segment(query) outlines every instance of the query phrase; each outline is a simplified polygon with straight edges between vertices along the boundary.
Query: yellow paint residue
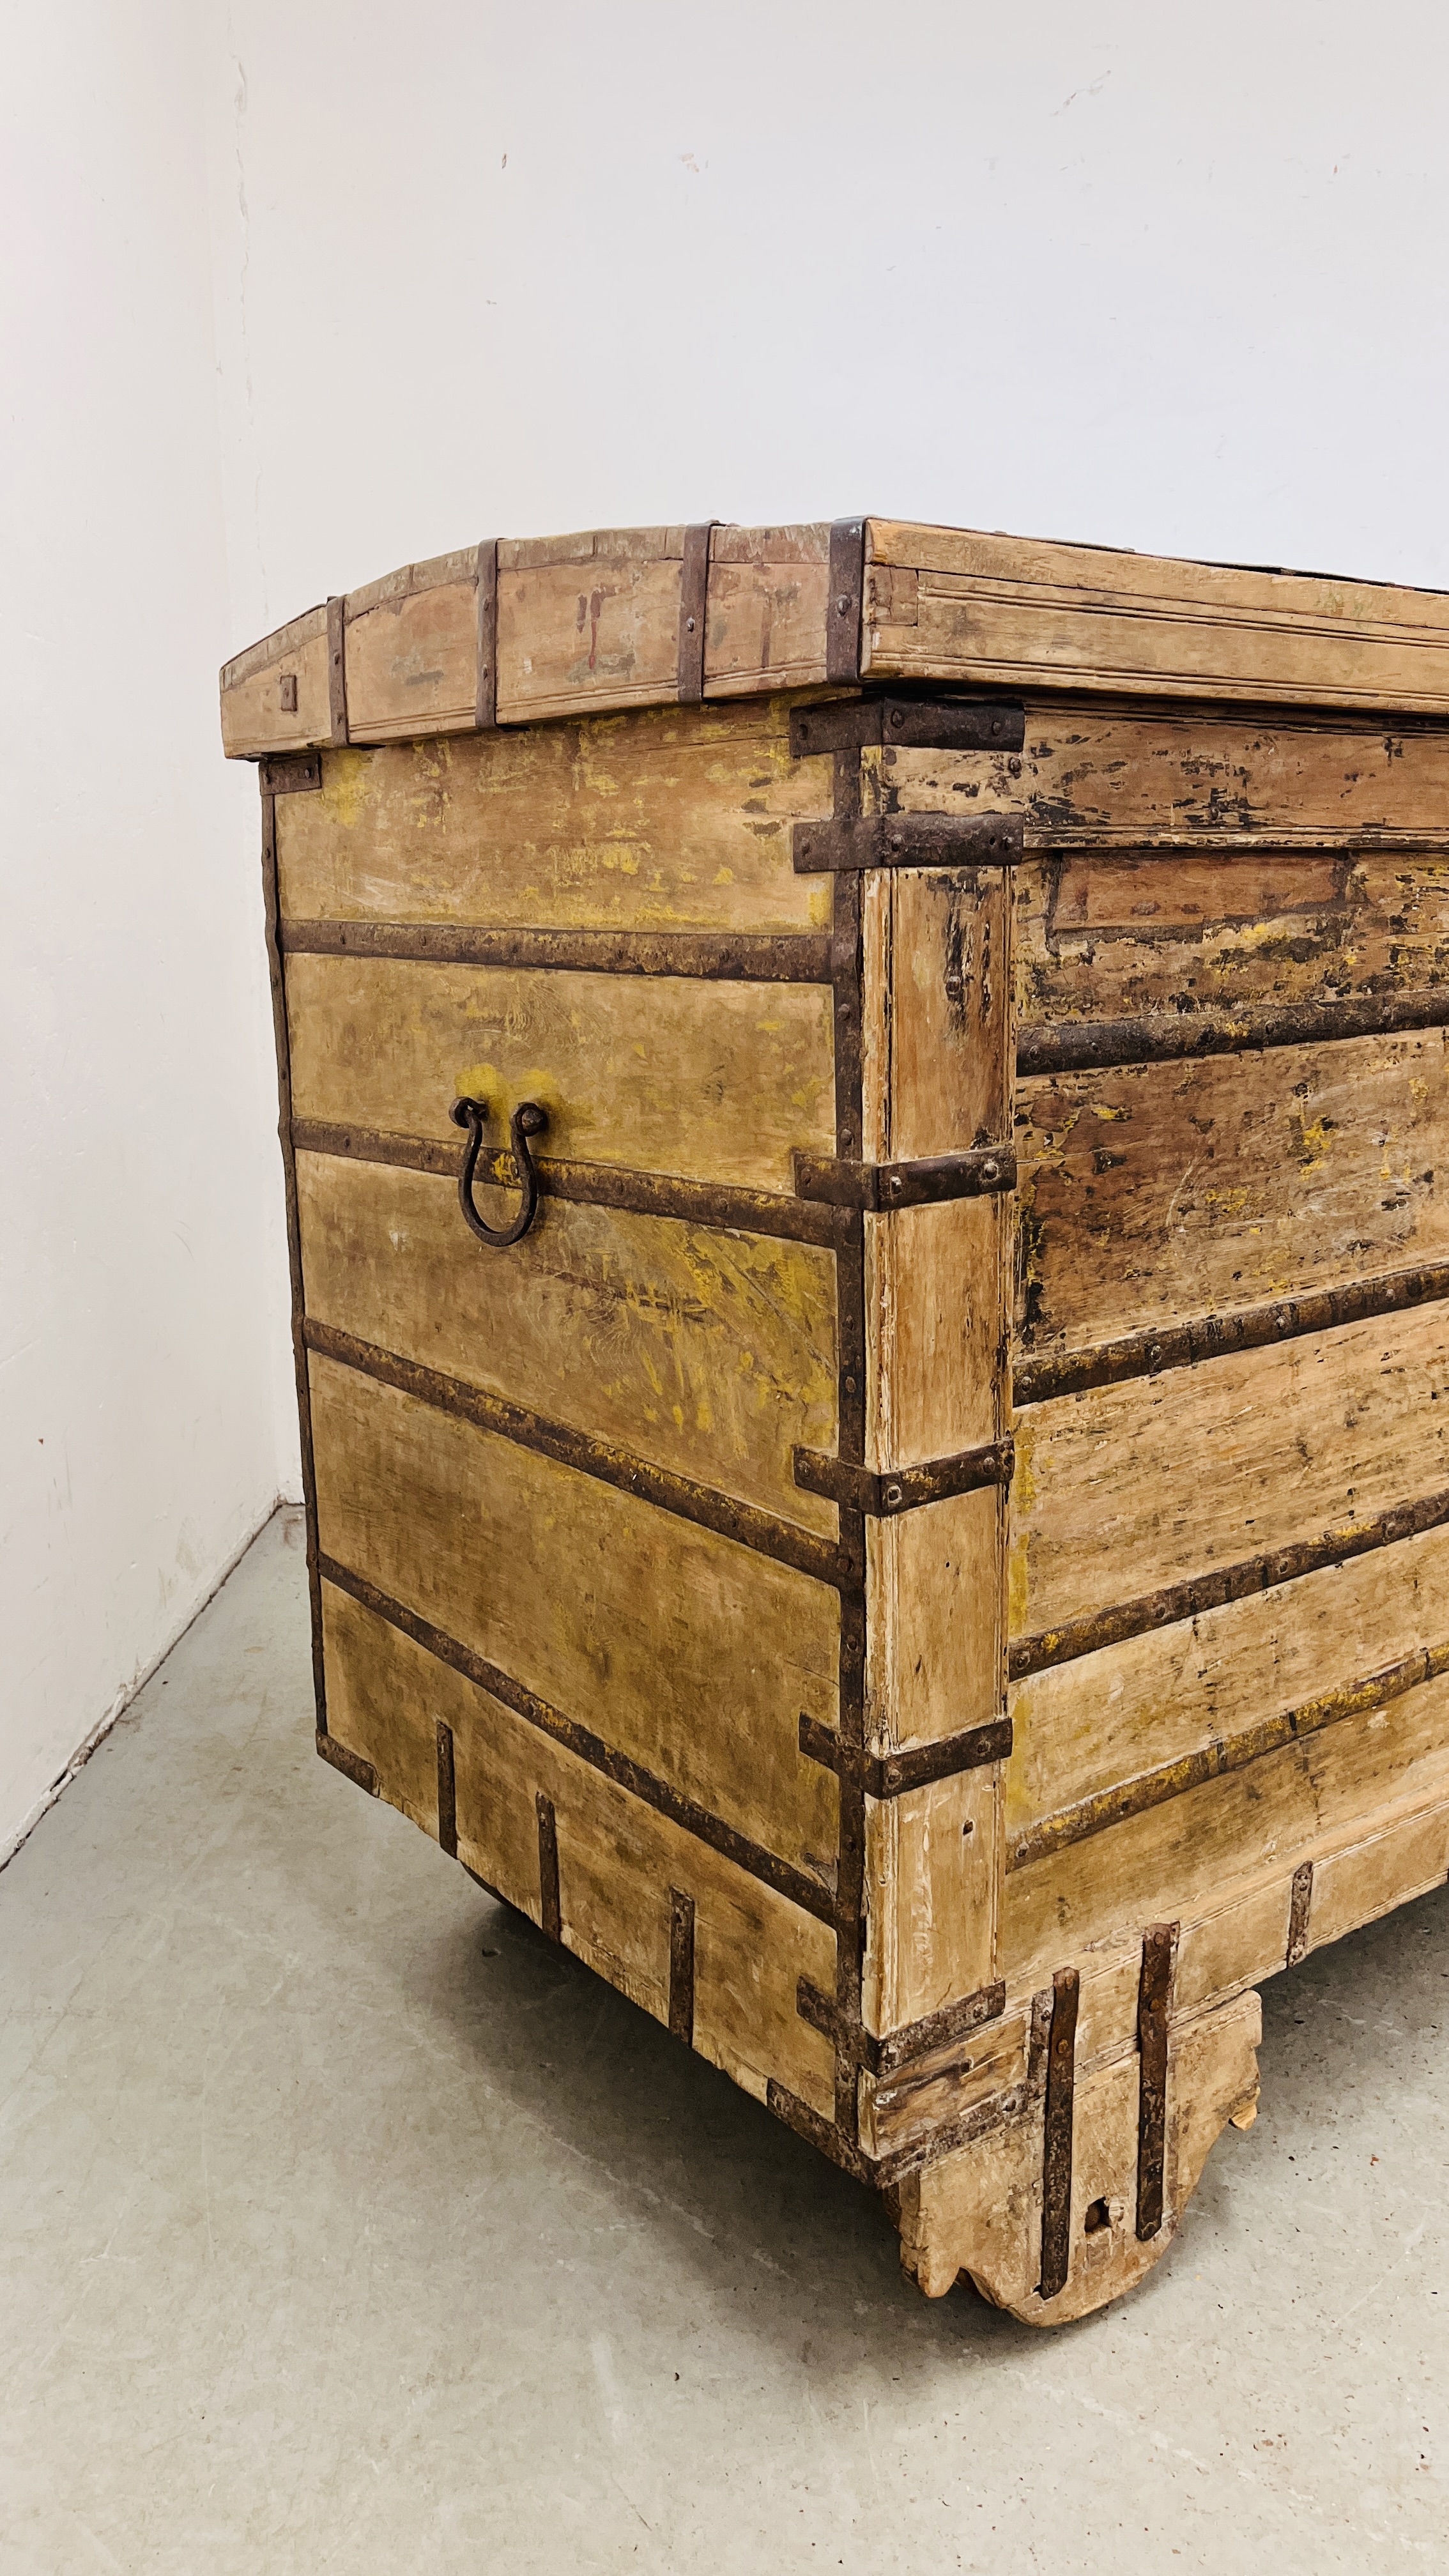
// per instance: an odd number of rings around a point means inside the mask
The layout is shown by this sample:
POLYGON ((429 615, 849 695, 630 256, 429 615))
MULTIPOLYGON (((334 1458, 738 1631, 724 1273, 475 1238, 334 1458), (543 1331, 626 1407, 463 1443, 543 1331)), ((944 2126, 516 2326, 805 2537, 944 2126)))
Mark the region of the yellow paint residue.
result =
POLYGON ((349 748, 328 752, 323 763, 323 805, 329 821, 345 831, 356 827, 367 800, 368 776, 368 755, 363 751, 349 748))

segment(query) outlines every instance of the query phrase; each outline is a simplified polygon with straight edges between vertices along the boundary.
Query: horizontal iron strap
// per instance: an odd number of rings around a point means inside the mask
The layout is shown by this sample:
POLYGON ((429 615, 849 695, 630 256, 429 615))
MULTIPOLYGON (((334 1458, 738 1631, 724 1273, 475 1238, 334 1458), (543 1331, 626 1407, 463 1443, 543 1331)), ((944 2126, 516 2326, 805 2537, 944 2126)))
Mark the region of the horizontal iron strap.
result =
MULTIPOLYGON (((712 1230, 742 1232, 842 1249, 856 1240, 860 1219, 855 1211, 725 1184, 696 1183, 675 1176, 634 1171, 620 1167, 540 1159, 535 1164, 540 1192, 546 1198, 676 1219, 712 1230)), ((301 1118, 291 1122, 293 1150, 427 1173, 456 1181, 462 1168, 464 1147, 439 1140, 384 1133, 346 1124, 301 1118)), ((479 1154, 475 1178, 513 1190, 520 1185, 512 1154, 479 1154)))
POLYGON ((842 700, 791 710, 790 751, 795 758, 879 745, 937 750, 993 749, 1007 752, 1020 751, 1025 743, 1025 712, 1022 704, 1003 700, 885 695, 842 700))
POLYGON ((303 1339, 311 1350, 435 1409, 564 1465, 834 1587, 857 1581, 858 1573, 830 1540, 619 1448, 309 1317, 303 1321, 303 1339))
POLYGON ((1023 1359, 1013 1369, 1013 1392, 1016 1408, 1189 1366, 1449 1298, 1449 1262, 1442 1262, 1194 1320, 1178 1326, 1158 1328, 1083 1349, 1023 1359))
POLYGON ((1023 2082, 978 2105, 955 2122, 949 2122, 909 2147, 875 2159, 849 2143, 840 2129, 772 2077, 767 2084, 766 2106, 784 2123, 855 2178, 883 2190, 1024 2114, 1032 2098, 1030 2085, 1023 2082))
POLYGON ((297 754, 264 756, 259 763, 259 786, 263 796, 320 790, 322 784, 321 753, 314 749, 297 754))
POLYGON ((481 1656, 359 1575, 323 1553, 318 1562, 323 1580, 346 1594, 586 1764, 818 1920, 837 1929, 837 1911, 831 1891, 802 1870, 764 1849, 522 1686, 481 1656))
POLYGON ((1442 1490, 1370 1520, 1265 1553, 1013 1641, 1009 1649, 1009 1674, 1014 1681, 1269 1589, 1449 1524, 1449 1490, 1442 1490))
POLYGON ((794 1159, 795 1189, 799 1197, 873 1213, 1011 1191, 1016 1186, 1017 1166, 1013 1148, 1006 1146, 896 1163, 875 1164, 796 1153, 794 1159))
POLYGON ((848 2027, 835 2001, 802 1976, 797 1983, 797 2015, 834 2040, 846 2035, 857 2061, 878 2078, 890 2077, 941 2048, 949 2046, 1002 2016, 1006 1999, 1005 1982, 996 1983, 886 2034, 874 2035, 858 2027, 848 2027))
POLYGON ((1218 1776, 1238 1770, 1331 1725, 1376 1710, 1449 1671, 1448 1642, 1421 1650, 1380 1672, 1188 1753, 1176 1760, 1040 1818, 1008 1837, 1006 1869, 1023 1868, 1174 1798, 1218 1776))
POLYGON ((844 1743, 836 1731, 802 1713, 799 1724, 799 1745, 805 1756, 836 1772, 839 1777, 857 1780, 871 1798, 887 1801, 938 1781, 1009 1758, 1012 1750, 1013 1722, 1006 1718, 935 1741, 883 1755, 844 1743))
POLYGON ((280 927, 280 945, 287 954, 351 956, 446 965, 776 983, 827 984, 832 980, 828 933, 717 935, 713 934, 495 929, 458 925, 380 921, 289 920, 280 927))
POLYGON ((924 814, 858 819, 822 819, 793 825, 792 852, 795 871, 802 874, 894 868, 1009 866, 1023 857, 1023 820, 1018 814, 924 814))
POLYGON ((1014 1468, 1013 1443, 1007 1439, 920 1465, 878 1472, 835 1457, 797 1446, 794 1452, 794 1476, 798 1486, 836 1502, 841 1507, 875 1517, 890 1517, 988 1486, 1009 1484, 1014 1468))
POLYGON ((1152 1062, 1225 1055, 1449 1026, 1449 987, 1365 996, 1345 996, 1332 1001, 1272 1008, 1249 1006, 1219 1012, 1181 1013, 1165 1010, 1130 1018, 1061 1022, 1018 1029, 1016 1061, 1018 1076, 1050 1075, 1152 1062))

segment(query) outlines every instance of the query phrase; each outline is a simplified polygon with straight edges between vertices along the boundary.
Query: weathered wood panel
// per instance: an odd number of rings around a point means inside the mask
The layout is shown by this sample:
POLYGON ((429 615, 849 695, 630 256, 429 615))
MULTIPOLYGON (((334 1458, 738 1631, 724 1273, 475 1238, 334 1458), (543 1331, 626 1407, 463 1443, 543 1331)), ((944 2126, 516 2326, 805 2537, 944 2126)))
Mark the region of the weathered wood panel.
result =
POLYGON ((1015 1744, 1004 1774, 1008 1833, 1209 1747, 1228 1742, 1271 1717, 1354 1687, 1378 1672, 1449 1641, 1449 1530, 1435 1530, 1147 1635, 1135 1637, 1012 1684, 1009 1695, 1015 1744))
POLYGON ((1033 1976, 1097 1941, 1110 1939, 1125 1921, 1142 1923, 1206 1913, 1226 1883, 1255 1871, 1286 1870, 1320 1843, 1357 1841, 1380 1816, 1407 1805, 1429 1806, 1449 1795, 1449 1677, 1428 1682, 1382 1709, 1343 1723, 1265 1757, 1246 1770, 1225 1774, 1095 1837, 1006 1875, 1001 1898, 999 1972, 1011 1980, 1033 1976))
POLYGON ((830 887, 792 872, 791 825, 831 808, 830 760, 790 758, 787 703, 760 699, 738 708, 680 709, 360 752, 324 752, 321 791, 279 800, 279 889, 284 918, 448 922, 498 928, 789 931, 823 927, 829 920, 830 887))
POLYGON ((993 685, 1078 687, 1439 713, 1449 711, 1449 603, 1438 594, 1314 575, 1188 563, 1110 550, 978 532, 935 529, 872 518, 867 523, 867 559, 892 571, 879 599, 868 581, 861 670, 869 677, 947 678, 993 685), (915 573, 914 590, 899 577, 915 573))
POLYGON ((526 1239, 499 1257, 478 1246, 463 1224, 453 1183, 441 1177, 304 1153, 296 1159, 302 1254, 309 1313, 323 1321, 822 1533, 834 1535, 835 1507, 794 1484, 794 1445, 832 1452, 836 1448, 837 1373, 834 1258, 817 1248, 552 1199, 526 1239))
POLYGON ((1440 1309, 1428 1307, 1033 1407, 1019 1418, 1012 1502, 1011 1633, 1033 1633, 1294 1541, 1352 1525, 1449 1484, 1449 1357, 1440 1309))
POLYGON ((830 2046, 794 2010, 799 1977, 827 1987, 833 1976, 834 1938, 825 1927, 536 1732, 481 1690, 346 1595, 326 1586, 323 1597, 330 1684, 339 1739, 377 1767, 381 1795, 436 1833, 436 1724, 452 1729, 459 1857, 519 1910, 540 1921, 537 1793, 553 1800, 557 1825, 562 1938, 567 1947, 660 2021, 668 2020, 670 1889, 677 1886, 695 1902, 693 2046, 759 2099, 773 2076, 827 2116, 833 2104, 830 2046))
POLYGON ((1024 1024, 1137 1017, 1155 1011, 1199 1015, 1381 997, 1449 986, 1449 860, 1376 852, 1341 857, 1223 853, 1158 857, 1135 854, 1028 861, 1017 873, 1016 924, 1020 1015, 1024 1024))
POLYGON ((395 739, 402 735, 474 726, 477 680, 477 545, 402 569, 348 596, 345 606, 345 659, 349 739, 354 743, 395 739))
POLYGON ((516 723, 578 712, 581 701, 615 707, 656 702, 676 695, 681 581, 684 529, 680 527, 600 532, 540 541, 502 539, 498 549, 498 714, 501 721, 516 723))
POLYGON ((316 607, 237 657, 221 674, 221 712, 223 747, 228 757, 242 757, 266 751, 284 751, 329 739, 330 728, 327 608, 316 607))
POLYGON ((538 1454, 444 1414, 314 1353, 310 1367, 321 1549, 755 1841, 829 1884, 835 1859, 837 1789, 833 1775, 798 1751, 800 1710, 831 1724, 837 1706, 838 1599, 820 1583, 538 1454))
POLYGON ((449 1110, 460 1095, 488 1103, 493 1145, 506 1144, 508 1112, 524 1097, 542 1102, 550 1122, 539 1150, 550 1156, 780 1191, 793 1189, 793 1150, 830 1151, 834 1140, 831 1004, 825 988, 409 963, 401 960, 295 955, 286 965, 294 1114, 298 1117, 456 1143, 449 1110))
MULTIPOLYGON (((876 799, 880 812, 1022 811, 1029 848, 1134 855, 1163 844, 1185 861, 1197 849, 1236 851, 1238 868, 1257 860, 1263 888, 1292 884, 1288 861, 1300 852, 1322 881, 1335 853, 1383 842, 1411 853, 1418 842, 1443 843, 1449 831, 1449 730, 1396 730, 1330 715, 1320 720, 1195 707, 1190 712, 1113 706, 1109 700, 1056 697, 1028 703, 1025 745, 1020 753, 886 748, 878 757, 876 799)), ((1090 918, 1096 873, 1067 863, 1063 927, 1078 907, 1090 918)), ((1210 880, 1188 880, 1185 903, 1211 901, 1210 880)), ((1108 917, 1122 874, 1105 871, 1101 903, 1108 917)))
POLYGON ((1022 1080, 1017 1092, 1017 1146, 1021 1176, 1017 1316, 1020 1350, 1033 1355, 1445 1258, 1449 1251, 1449 1209, 1441 1150, 1449 1118, 1449 1041, 1437 1031, 1022 1080))
POLYGON ((830 523, 820 522, 753 529, 719 525, 713 533, 709 582, 705 661, 705 691, 718 697, 753 692, 765 687, 793 688, 821 682, 825 678, 830 523))

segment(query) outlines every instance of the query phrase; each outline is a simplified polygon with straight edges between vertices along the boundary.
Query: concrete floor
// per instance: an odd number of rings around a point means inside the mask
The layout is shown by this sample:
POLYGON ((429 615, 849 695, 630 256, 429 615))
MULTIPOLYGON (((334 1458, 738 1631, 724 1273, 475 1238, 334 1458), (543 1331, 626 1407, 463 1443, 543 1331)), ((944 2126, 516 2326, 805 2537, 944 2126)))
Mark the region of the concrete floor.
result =
POLYGON ((362 1796, 312 1754, 302 1553, 296 1516, 281 1514, 0 1879, 0 2569, 4 2576, 200 2576, 696 2571, 1241 2570, 1265 2556, 1275 2576, 1445 2563, 1449 2277, 1445 2192, 1449 1896, 1436 1894, 1267 1987, 1263 2112, 1218 2147, 1177 2248, 1124 2306, 1044 2338, 959 2293, 931 2306, 898 2276, 894 2238, 876 2202, 469 1881, 398 1815, 362 1796))

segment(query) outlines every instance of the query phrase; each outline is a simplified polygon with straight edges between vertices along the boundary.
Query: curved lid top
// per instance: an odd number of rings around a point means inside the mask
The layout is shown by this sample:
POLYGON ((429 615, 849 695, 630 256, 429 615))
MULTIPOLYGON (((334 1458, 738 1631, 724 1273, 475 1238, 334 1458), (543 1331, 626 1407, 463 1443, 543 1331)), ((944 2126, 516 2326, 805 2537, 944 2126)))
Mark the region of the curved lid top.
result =
POLYGON ((758 529, 717 523, 484 542, 401 570, 309 611, 227 663, 220 676, 223 746, 231 757, 418 736, 802 687, 890 680, 1018 690, 1063 689, 1342 708, 1387 714, 1449 715, 1449 595, 1324 575, 1188 562, 1107 549, 868 518, 758 529))

